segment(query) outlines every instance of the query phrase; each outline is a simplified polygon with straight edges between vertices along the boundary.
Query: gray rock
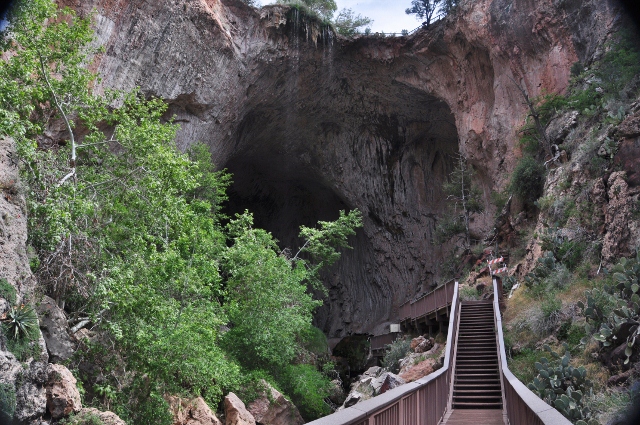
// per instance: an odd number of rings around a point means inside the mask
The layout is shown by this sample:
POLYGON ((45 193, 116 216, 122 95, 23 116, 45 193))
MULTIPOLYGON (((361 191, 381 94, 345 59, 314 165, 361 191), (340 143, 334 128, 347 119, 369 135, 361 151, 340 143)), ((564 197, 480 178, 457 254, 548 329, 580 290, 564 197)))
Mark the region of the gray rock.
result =
POLYGON ((360 393, 356 391, 350 393, 344 403, 343 407, 346 408, 350 407, 354 405, 363 400, 363 395, 360 393))
POLYGON ((47 363, 33 361, 17 380, 18 384, 16 390, 16 407, 14 419, 20 423, 27 423, 43 416, 46 412, 46 392, 44 386, 47 380, 47 363))
POLYGON ((52 298, 45 296, 37 307, 41 330, 44 338, 51 363, 59 363, 70 358, 73 354, 75 350, 75 344, 69 333, 69 329, 66 316, 63 310, 58 307, 56 303, 52 298))
POLYGON ((380 379, 384 377, 380 386, 376 392, 376 395, 384 394, 386 392, 397 387, 405 384, 406 383, 403 379, 396 375, 392 373, 388 373, 383 375, 380 379))
POLYGON ((383 369, 381 367, 377 366, 372 366, 363 373, 363 376, 377 377, 383 369))
POLYGON ((561 144, 570 132, 577 124, 577 119, 579 115, 579 111, 570 111, 558 117, 557 117, 550 122, 546 130, 547 137, 552 144, 561 144))

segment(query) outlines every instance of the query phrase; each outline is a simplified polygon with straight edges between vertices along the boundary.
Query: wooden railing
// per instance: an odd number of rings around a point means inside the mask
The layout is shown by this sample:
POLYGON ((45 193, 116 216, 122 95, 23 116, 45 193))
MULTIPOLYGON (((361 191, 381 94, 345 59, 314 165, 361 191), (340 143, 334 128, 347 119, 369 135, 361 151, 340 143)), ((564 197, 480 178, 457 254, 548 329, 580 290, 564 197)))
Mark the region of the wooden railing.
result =
POLYGON ((379 350, 384 350, 386 346, 394 342, 401 334, 400 332, 395 332, 373 336, 370 341, 371 352, 372 351, 375 356, 379 350))
POLYGON ((451 280, 440 286, 434 290, 422 296, 416 300, 404 303, 399 310, 399 317, 400 321, 412 320, 416 320, 433 313, 441 309, 450 305, 453 299, 454 288, 458 288, 455 280, 451 280))
POLYGON ((458 287, 457 282, 453 287, 451 310, 444 364, 441 369, 417 381, 398 387, 378 396, 309 423, 309 425, 437 425, 446 412, 448 404, 454 348, 456 341, 457 322, 459 315, 459 306, 458 287))
MULTIPOLYGON (((498 296, 494 296, 494 310, 495 324, 498 334, 501 376, 505 397, 507 416, 511 424, 543 425, 571 425, 571 422, 563 416, 555 409, 537 396, 512 374, 508 367, 504 342, 502 327, 502 323, 498 296)), ((493 281, 494 294, 499 294, 499 289, 495 278, 493 281)))

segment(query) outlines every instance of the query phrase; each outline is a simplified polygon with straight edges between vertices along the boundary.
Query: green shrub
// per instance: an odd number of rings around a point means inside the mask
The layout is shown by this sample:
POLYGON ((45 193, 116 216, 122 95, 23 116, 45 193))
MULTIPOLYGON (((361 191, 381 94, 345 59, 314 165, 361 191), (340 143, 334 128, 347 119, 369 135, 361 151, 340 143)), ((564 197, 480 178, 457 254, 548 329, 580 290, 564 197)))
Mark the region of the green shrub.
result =
POLYGON ((578 61, 578 62, 573 63, 572 67, 571 68, 571 75, 574 77, 578 76, 582 71, 583 71, 584 67, 582 63, 578 61))
POLYGON ((0 278, 0 297, 1 297, 8 301, 11 305, 15 304, 16 300, 16 289, 4 278, 0 278))
POLYGON ((530 156, 525 156, 517 164, 512 175, 509 187, 510 191, 516 195, 522 201, 532 205, 543 193, 545 180, 545 169, 543 165, 530 156))
POLYGON ((285 393, 290 396, 292 401, 299 409, 301 414, 306 421, 310 421, 331 413, 329 405, 324 401, 329 395, 332 385, 330 379, 317 370, 313 365, 301 364, 299 365, 290 365, 286 368, 280 381, 285 393))
MULTIPOLYGON (((621 340, 619 336, 624 332, 627 336, 626 341, 621 343, 625 344, 625 353, 626 357, 625 364, 629 363, 631 356, 637 351, 640 340, 640 289, 640 251, 638 251, 636 257, 632 259, 623 258, 612 268, 613 276, 613 284, 604 286, 603 291, 592 290, 586 292, 587 299, 585 303, 579 301, 578 305, 588 322, 600 323, 600 328, 592 337, 607 347, 613 344, 620 344, 621 340), (608 305, 613 304, 613 310, 610 314, 597 308, 596 296, 603 297, 608 305)), ((591 331, 591 326, 587 331, 591 331)))
POLYGON ((114 406, 114 410, 125 422, 140 425, 171 425, 173 422, 173 417, 170 412, 169 405, 155 388, 151 388, 152 383, 145 377, 136 378, 132 384, 125 393, 120 393, 121 402, 114 406))
POLYGON ((534 364, 539 374, 527 386, 541 398, 561 412, 566 417, 575 423, 587 423, 597 425, 597 421, 593 420, 591 410, 585 406, 585 396, 592 394, 592 383, 587 378, 587 371, 583 366, 576 368, 570 365, 571 356, 567 344, 563 344, 566 351, 562 357, 547 345, 543 346, 552 356, 552 363, 544 357, 534 364))
POLYGON ((382 362, 382 366, 388 370, 393 373, 398 373, 400 367, 399 362, 409 353, 410 349, 410 341, 406 339, 402 338, 395 341, 387 346, 387 350, 383 358, 382 362))
POLYGON ((34 309, 31 306, 25 305, 11 307, 7 314, 6 319, 3 320, 6 333, 9 338, 16 339, 24 338, 33 333, 38 327, 38 319, 34 309))
POLYGON ((103 423, 99 417, 95 414, 87 412, 83 412, 76 414, 72 414, 68 417, 63 419, 59 422, 62 425, 103 425, 103 423))
POLYGON ((509 368, 520 381, 525 382, 531 382, 536 375, 535 363, 539 361, 542 355, 539 351, 529 348, 523 348, 518 354, 514 355, 509 362, 509 368))
POLYGON ((329 349, 327 339, 325 334, 318 328, 313 326, 309 326, 308 330, 303 334, 304 341, 304 348, 317 355, 323 355, 328 353, 329 349))
POLYGON ((23 305, 12 307, 7 313, 6 319, 2 323, 2 331, 7 338, 7 349, 14 354, 18 360, 25 361, 31 357, 37 357, 41 352, 41 348, 38 342, 39 336, 39 332, 37 315, 32 307, 23 305))
POLYGON ((16 393, 15 389, 13 385, 8 383, 0 383, 0 422, 5 423, 10 423, 14 415, 16 407, 16 393))
POLYGON ((480 298, 479 295, 478 290, 476 290, 476 288, 469 286, 464 286, 460 291, 460 299, 463 301, 477 300, 480 298))
POLYGON ((562 306, 562 302, 556 297, 554 293, 549 293, 548 297, 542 302, 541 306, 541 310, 545 319, 547 319, 556 314, 561 310, 562 306))

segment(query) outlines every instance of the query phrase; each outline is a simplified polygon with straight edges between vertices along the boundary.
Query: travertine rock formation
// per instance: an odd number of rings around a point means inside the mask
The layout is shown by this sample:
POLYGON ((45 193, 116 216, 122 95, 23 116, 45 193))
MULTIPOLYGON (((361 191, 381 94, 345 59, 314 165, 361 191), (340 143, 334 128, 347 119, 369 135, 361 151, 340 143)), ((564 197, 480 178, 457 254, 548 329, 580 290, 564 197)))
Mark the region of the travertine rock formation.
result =
POLYGON ((281 393, 270 385, 270 384, 263 380, 262 384, 269 393, 263 392, 260 397, 250 403, 247 407, 248 410, 258 423, 265 425, 300 425, 304 424, 304 420, 301 416, 296 406, 281 393))
POLYGON ((256 421, 244 404, 232 391, 224 398, 225 425, 256 425, 256 421))
POLYGON ((53 419, 58 419, 79 411, 82 407, 80 394, 76 386, 77 381, 70 371, 64 365, 54 364, 49 364, 47 368, 47 379, 46 386, 47 409, 53 419))
POLYGON ((166 395, 165 399, 169 405, 170 410, 173 416, 173 425, 222 425, 222 423, 201 396, 190 400, 175 396, 166 395))
POLYGON ((181 127, 178 138, 182 148, 201 140, 209 145, 218 165, 235 173, 229 211, 254 210, 257 224, 271 230, 285 246, 297 246, 298 226, 336 217, 339 209, 359 208, 365 216, 365 226, 353 241, 355 250, 346 252, 338 265, 325 276, 331 294, 315 320, 331 337, 370 330, 387 318, 393 319, 400 303, 426 290, 439 275, 444 252, 431 244, 431 236, 443 205, 441 185, 452 167, 452 156, 461 150, 478 170, 490 212, 474 223, 474 237, 482 237, 491 225, 490 191, 504 185, 504 177, 515 163, 516 133, 527 113, 517 83, 533 97, 543 92, 560 92, 567 86, 572 63, 591 60, 618 15, 612 2, 599 0, 475 0, 461 3, 458 13, 408 37, 388 38, 363 37, 345 41, 317 22, 279 5, 253 10, 238 0, 201 0, 138 2, 123 0, 60 1, 85 12, 96 8, 96 32, 106 50, 95 63, 105 86, 129 88, 139 85, 146 94, 166 98, 181 127))

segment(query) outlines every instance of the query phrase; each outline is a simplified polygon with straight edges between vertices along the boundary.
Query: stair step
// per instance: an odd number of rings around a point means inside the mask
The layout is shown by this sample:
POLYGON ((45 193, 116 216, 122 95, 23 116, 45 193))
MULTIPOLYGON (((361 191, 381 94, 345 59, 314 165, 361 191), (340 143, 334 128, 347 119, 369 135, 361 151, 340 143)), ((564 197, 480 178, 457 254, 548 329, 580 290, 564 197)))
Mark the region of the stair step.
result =
POLYGON ((500 385, 495 384, 491 385, 483 384, 485 383, 479 384, 462 383, 458 384, 454 384, 454 391, 457 391, 459 389, 463 390, 470 389, 470 390, 475 389, 481 389, 484 391, 491 391, 495 390, 497 391, 501 391, 501 389, 500 385))
POLYGON ((483 403, 461 402, 457 402, 452 405, 453 409, 502 409, 502 403, 483 403))

